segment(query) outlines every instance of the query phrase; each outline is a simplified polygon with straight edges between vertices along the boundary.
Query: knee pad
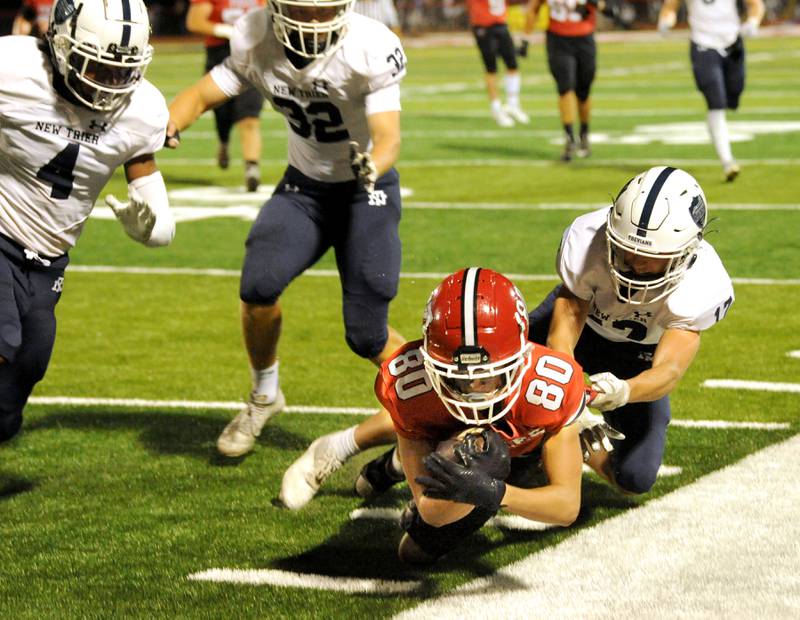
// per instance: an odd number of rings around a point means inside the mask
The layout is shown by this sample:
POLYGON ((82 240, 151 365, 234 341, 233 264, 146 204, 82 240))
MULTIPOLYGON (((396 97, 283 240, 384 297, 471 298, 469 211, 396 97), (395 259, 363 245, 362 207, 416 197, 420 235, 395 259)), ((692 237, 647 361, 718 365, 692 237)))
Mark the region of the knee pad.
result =
POLYGON ((344 302, 345 339, 348 345, 354 353, 365 358, 374 358, 381 353, 388 339, 387 319, 388 315, 388 301, 372 301, 365 299, 357 300, 349 299, 344 302))
POLYGON ((643 494, 649 491, 655 483, 657 476, 658 466, 653 470, 647 470, 639 466, 637 467, 615 464, 613 471, 616 484, 623 490, 628 493, 635 494, 643 494))
POLYGON ((0 414, 0 443, 10 440, 19 432, 22 422, 22 411, 5 414, 0 414))
POLYGON ((433 562, 459 545, 466 537, 480 529, 496 513, 485 508, 475 507, 468 515, 457 521, 438 528, 427 524, 421 517, 412 499, 401 517, 401 526, 416 545, 424 554, 431 557, 433 562))

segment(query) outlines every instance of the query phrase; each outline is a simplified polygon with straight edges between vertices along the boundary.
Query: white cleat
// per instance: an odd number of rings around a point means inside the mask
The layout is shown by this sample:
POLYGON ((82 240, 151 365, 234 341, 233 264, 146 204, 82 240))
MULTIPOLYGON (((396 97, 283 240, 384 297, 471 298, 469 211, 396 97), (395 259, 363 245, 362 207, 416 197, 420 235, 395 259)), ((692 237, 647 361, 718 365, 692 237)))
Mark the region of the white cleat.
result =
POLYGON ((505 110, 506 114, 514 121, 518 123, 526 125, 530 123, 530 118, 520 107, 516 106, 507 106, 505 110))
POLYGON ((735 162, 733 162, 724 166, 724 177, 726 182, 733 182, 738 175, 741 171, 740 166, 735 162))
POLYGON ((506 111, 501 108, 496 109, 492 110, 492 115, 497 124, 501 127, 507 128, 514 126, 514 120, 506 111))
POLYGON ((312 442, 304 454, 293 463, 286 471, 283 477, 279 499, 286 507, 292 510, 299 510, 311 501, 325 480, 342 466, 343 462, 336 455, 331 444, 332 434, 321 437, 312 442))
POLYGON ((248 402, 242 410, 225 428, 217 440, 217 448, 220 453, 229 457, 236 457, 244 455, 254 447, 256 439, 260 434, 263 427, 268 420, 283 410, 286 404, 285 397, 279 388, 277 398, 272 402, 266 402, 266 397, 251 393, 248 402))

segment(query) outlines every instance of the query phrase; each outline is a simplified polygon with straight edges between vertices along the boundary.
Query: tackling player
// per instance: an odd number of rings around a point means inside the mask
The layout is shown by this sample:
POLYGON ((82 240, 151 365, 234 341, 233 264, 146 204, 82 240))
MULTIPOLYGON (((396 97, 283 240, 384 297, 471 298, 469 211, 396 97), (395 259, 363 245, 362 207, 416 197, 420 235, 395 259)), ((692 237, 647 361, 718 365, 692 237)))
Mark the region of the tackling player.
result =
POLYGON ((124 205, 111 196, 105 198, 130 238, 149 246, 167 245, 173 238, 175 229, 164 182, 152 155, 163 146, 168 115, 164 97, 142 76, 152 57, 147 9, 141 0, 59 0, 54 4, 46 43, 29 36, 0 37, 0 56, 7 60, 0 65, 0 299, 0 441, 7 441, 19 431, 24 407, 34 385, 44 377, 54 343, 56 323, 54 310, 62 291, 69 250, 75 245, 99 194, 119 165, 125 168, 130 202, 124 205))
POLYGON ((600 445, 590 446, 589 466, 625 493, 640 494, 651 489, 661 464, 670 416, 669 394, 678 384, 699 350, 701 334, 724 318, 735 298, 731 281, 713 247, 703 237, 707 219, 706 197, 694 177, 681 170, 660 165, 636 176, 622 188, 610 209, 604 208, 578 217, 564 232, 556 263, 562 282, 530 315, 531 340, 573 356, 591 376, 592 386, 599 393, 590 405, 603 411, 606 422, 626 435, 624 439, 614 438, 607 445, 614 448, 611 454, 600 445))
POLYGON ((404 533, 397 551, 402 562, 427 565, 448 552, 502 508, 529 519, 568 527, 577 517, 580 507, 582 460, 577 419, 584 410, 586 395, 582 369, 571 357, 528 342, 528 314, 522 294, 507 278, 489 269, 467 268, 449 276, 431 293, 423 319, 423 339, 402 346, 382 367, 375 384, 375 393, 392 418, 397 435, 400 459, 414 499, 403 518, 404 533), (438 444, 460 430, 474 427, 489 428, 482 451, 469 442, 455 452, 462 458, 450 460, 436 452, 438 444), (546 478, 544 485, 531 487, 531 474, 541 468, 546 478), (506 451, 513 458, 510 468, 503 462, 506 451))
MULTIPOLYGON (((251 88, 214 109, 217 133, 219 140, 217 159, 219 167, 226 170, 229 165, 229 142, 231 131, 234 125, 238 126, 242 154, 245 164, 245 186, 248 192, 255 192, 260 184, 259 161, 261 154, 260 114, 264 103, 264 98, 255 88, 251 88)), ((230 47, 229 40, 233 32, 233 23, 246 12, 265 5, 265 0, 192 0, 186 18, 186 27, 189 32, 205 35, 206 58, 205 71, 209 71, 230 55, 230 47)))
POLYGON ((399 176, 393 167, 400 150, 400 83, 406 72, 406 58, 398 38, 382 24, 352 12, 353 0, 270 0, 266 9, 249 12, 237 21, 231 39, 231 55, 193 86, 181 92, 170 105, 171 121, 170 136, 192 124, 204 112, 255 86, 286 119, 289 132, 288 167, 275 192, 261 210, 248 235, 240 288, 244 340, 250 360, 253 388, 247 405, 221 433, 216 446, 223 455, 240 456, 251 450, 266 421, 284 408, 286 402, 279 387, 277 349, 282 316, 279 297, 291 281, 314 263, 332 246, 335 250, 342 287, 346 342, 355 353, 379 364, 405 340, 387 325, 388 305, 397 293, 401 249, 398 231, 400 215, 399 176))
MULTIPOLYGON (((737 110, 745 82, 745 51, 743 38, 755 36, 765 13, 763 0, 745 0, 747 14, 744 22, 740 21, 736 0, 718 0, 711 2, 704 0, 687 0, 690 35, 690 53, 694 77, 697 88, 704 96, 708 108, 707 123, 710 135, 722 167, 725 181, 732 182, 740 172, 740 166, 734 159, 731 149, 725 109, 737 110)), ((658 30, 664 34, 675 25, 680 0, 665 0, 659 13, 658 30)))
POLYGON ((507 8, 505 0, 468 0, 467 5, 471 26, 485 69, 485 82, 490 104, 491 114, 500 127, 511 127, 516 122, 527 125, 530 121, 529 117, 520 107, 521 78, 516 57, 517 53, 507 25, 507 8), (506 106, 504 107, 499 97, 497 82, 497 57, 502 58, 506 67, 505 80, 506 106))

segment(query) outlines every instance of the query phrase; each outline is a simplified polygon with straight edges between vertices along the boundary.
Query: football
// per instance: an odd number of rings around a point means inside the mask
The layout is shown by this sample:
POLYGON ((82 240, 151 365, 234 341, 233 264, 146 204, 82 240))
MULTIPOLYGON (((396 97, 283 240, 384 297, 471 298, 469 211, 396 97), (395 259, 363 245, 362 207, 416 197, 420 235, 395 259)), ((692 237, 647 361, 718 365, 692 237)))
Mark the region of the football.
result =
POLYGON ((460 431, 449 438, 442 441, 438 444, 435 451, 447 459, 463 465, 462 461, 456 454, 454 450, 455 446, 462 443, 467 436, 471 434, 477 435, 476 444, 478 451, 483 451, 485 448, 485 437, 483 433, 485 429, 481 427, 475 427, 460 431))

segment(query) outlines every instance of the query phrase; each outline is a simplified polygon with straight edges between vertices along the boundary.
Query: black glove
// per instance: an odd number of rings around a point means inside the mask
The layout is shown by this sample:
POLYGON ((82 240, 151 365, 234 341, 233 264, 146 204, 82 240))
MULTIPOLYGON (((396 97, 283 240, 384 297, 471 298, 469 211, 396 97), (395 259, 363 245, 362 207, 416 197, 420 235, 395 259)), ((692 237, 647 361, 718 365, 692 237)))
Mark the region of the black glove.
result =
POLYGON ((522 39, 516 49, 516 52, 519 57, 526 58, 528 57, 529 41, 526 39, 522 39))
POLYGON ((509 476, 511 465, 511 457, 507 444, 497 432, 490 428, 483 428, 478 431, 467 433, 461 442, 455 445, 453 451, 463 465, 470 461, 472 465, 480 469, 491 477, 504 481, 509 476))
POLYGON ((423 462, 433 477, 422 476, 416 477, 417 482, 425 487, 424 495, 436 499, 443 499, 472 505, 496 512, 500 509, 506 486, 504 482, 492 477, 473 463, 472 458, 466 454, 466 467, 448 460, 440 454, 433 452, 424 458, 423 462))

